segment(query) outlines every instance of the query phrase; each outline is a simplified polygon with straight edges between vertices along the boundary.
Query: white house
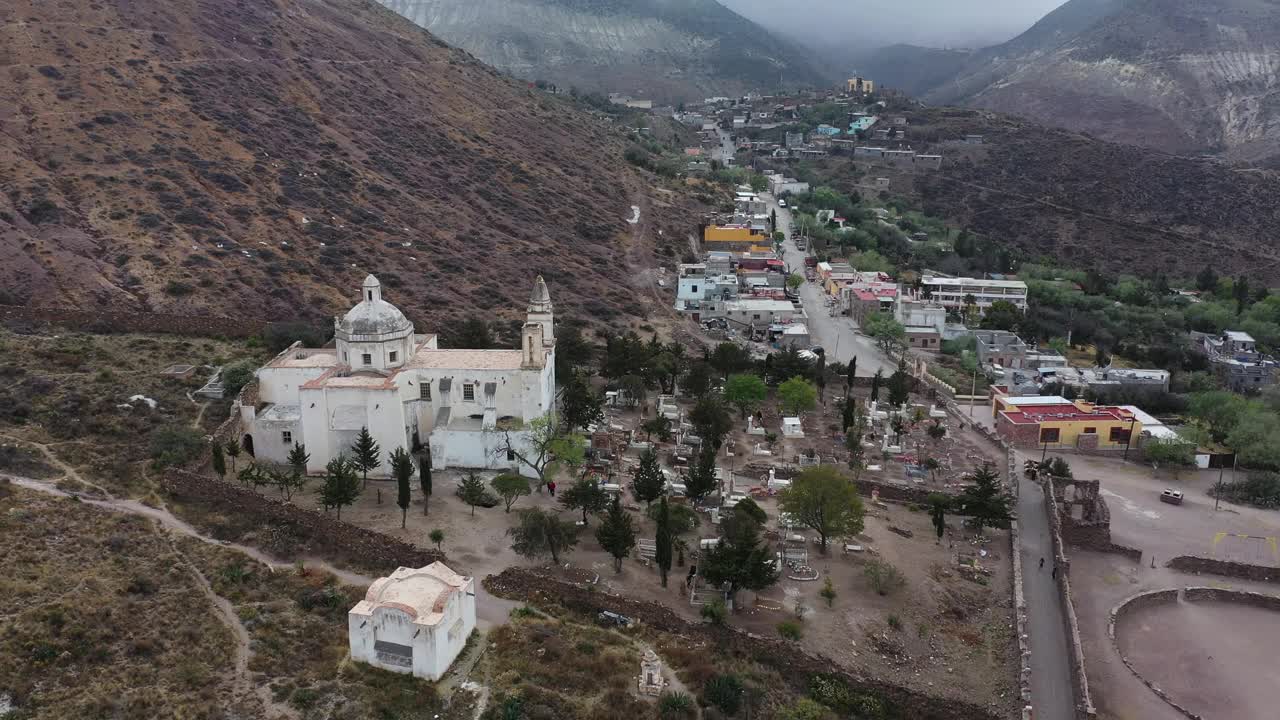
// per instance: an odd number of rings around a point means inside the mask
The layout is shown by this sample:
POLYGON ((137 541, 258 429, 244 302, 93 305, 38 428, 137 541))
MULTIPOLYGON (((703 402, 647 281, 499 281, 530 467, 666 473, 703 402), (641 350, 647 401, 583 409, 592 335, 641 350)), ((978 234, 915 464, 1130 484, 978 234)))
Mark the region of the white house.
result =
MULTIPOLYGON (((527 433, 519 427, 553 410, 555 394, 553 308, 545 282, 537 277, 519 349, 438 349, 436 335, 415 333, 414 326, 398 308, 383 299, 379 281, 371 274, 363 282, 361 301, 342 318, 335 318, 335 346, 323 348, 302 348, 296 342, 257 372, 259 386, 257 400, 240 406, 245 449, 259 459, 283 463, 294 443, 304 444, 310 456, 307 472, 320 473, 334 456, 347 452, 361 429, 367 427, 385 455, 400 447, 429 446, 434 466, 506 469, 520 465, 507 451, 508 441, 516 448, 527 442, 527 433)), ((385 460, 371 475, 388 476, 390 463, 385 460)))
POLYGON ((362 600, 349 611, 349 643, 352 659, 394 672, 407 673, 433 681, 441 679, 461 651, 476 624, 475 578, 459 575, 439 561, 420 569, 400 567, 388 577, 375 580, 362 600))

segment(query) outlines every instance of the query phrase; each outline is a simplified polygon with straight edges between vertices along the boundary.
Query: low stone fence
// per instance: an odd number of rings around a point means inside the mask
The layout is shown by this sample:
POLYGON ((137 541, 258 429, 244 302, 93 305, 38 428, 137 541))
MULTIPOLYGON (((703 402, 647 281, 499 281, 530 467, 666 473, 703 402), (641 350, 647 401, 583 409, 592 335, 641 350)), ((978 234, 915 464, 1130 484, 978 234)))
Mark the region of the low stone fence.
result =
POLYGON ((526 568, 510 568, 497 575, 490 575, 483 580, 484 587, 495 596, 535 604, 558 604, 572 611, 593 614, 606 610, 624 615, 665 632, 676 634, 720 648, 726 655, 742 655, 778 671, 797 693, 807 692, 812 676, 819 674, 838 677, 854 691, 873 694, 889 706, 889 716, 925 720, 996 720, 999 716, 980 706, 952 699, 944 700, 874 679, 854 675, 836 661, 807 653, 793 643, 765 638, 753 634, 684 619, 662 604, 635 600, 567 583, 526 568))
POLYGON ((421 567, 435 561, 446 561, 445 555, 435 550, 423 549, 389 536, 344 522, 328 515, 291 504, 215 478, 179 469, 169 469, 161 481, 162 489, 177 500, 194 504, 234 517, 237 522, 249 521, 257 528, 288 539, 288 547, 273 547, 291 551, 289 559, 320 556, 381 572, 389 572, 398 567, 421 567))
MULTIPOLYGON (((1131 673, 1167 704, 1191 720, 1204 720, 1202 716, 1181 705, 1161 688, 1143 676, 1134 666, 1120 648, 1116 634, 1117 624, 1127 616, 1146 608, 1178 602, 1180 598, 1188 602, 1232 602, 1280 612, 1280 597, 1258 593, 1207 587, 1187 587, 1183 589, 1168 589, 1141 593, 1128 598, 1110 610, 1108 620, 1108 637, 1114 650, 1131 673)), ((1174 560, 1196 561, 1206 559, 1183 556, 1174 560)))
POLYGON ((143 312, 116 312, 91 310, 76 308, 0 305, 0 324, 14 329, 25 330, 54 326, 85 332, 104 333, 147 333, 172 334, 185 336, 242 338, 261 335, 271 324, 263 320, 212 316, 196 316, 143 312))
POLYGON ((1280 583, 1280 568, 1248 564, 1194 556, 1176 556, 1166 563, 1166 567, 1183 572, 1198 574, 1210 574, 1261 582, 1280 583))

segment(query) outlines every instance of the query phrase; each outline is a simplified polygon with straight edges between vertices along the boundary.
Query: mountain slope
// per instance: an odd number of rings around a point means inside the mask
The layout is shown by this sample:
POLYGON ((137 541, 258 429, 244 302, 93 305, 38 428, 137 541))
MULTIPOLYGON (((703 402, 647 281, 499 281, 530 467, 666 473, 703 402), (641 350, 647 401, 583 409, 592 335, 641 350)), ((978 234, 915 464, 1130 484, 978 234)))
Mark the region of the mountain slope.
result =
POLYGON ((616 91, 667 101, 777 87, 780 79, 788 86, 821 84, 825 78, 801 50, 711 0, 377 0, 452 44, 468 51, 486 63, 525 79, 542 80, 604 92, 616 91))
POLYGON ((632 204, 647 206, 646 188, 621 160, 622 134, 555 98, 510 81, 385 9, 364 0, 109 0, 51 5, 37 0, 19 0, 0 6, 0 242, 0 302, 195 313, 228 313, 270 319, 331 315, 347 307, 366 272, 377 272, 395 301, 416 317, 522 312, 536 272, 545 274, 558 307, 601 318, 642 312, 628 286, 633 262, 653 251, 636 226, 626 224, 632 204))
POLYGON ((1230 159, 1262 160, 1280 153, 1280 9, 1270 0, 1072 0, 1015 40, 974 54, 958 73, 923 96, 929 103, 956 103, 1018 114, 1069 129, 1086 131, 1107 139, 1181 153, 1220 152, 1230 159))

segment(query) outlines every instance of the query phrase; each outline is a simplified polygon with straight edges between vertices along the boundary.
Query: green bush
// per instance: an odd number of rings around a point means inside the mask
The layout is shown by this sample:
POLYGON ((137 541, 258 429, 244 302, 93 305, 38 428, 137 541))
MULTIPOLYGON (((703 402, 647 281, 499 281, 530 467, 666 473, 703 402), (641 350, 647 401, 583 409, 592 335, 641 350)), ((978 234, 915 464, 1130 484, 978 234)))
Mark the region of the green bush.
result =
POLYGON ((203 434, 189 427, 173 426, 166 426, 154 429, 150 437, 151 456, 154 466, 158 469, 174 465, 183 465, 196 459, 204 452, 206 444, 203 434))
POLYGON ((904 625, 898 615, 892 613, 887 616, 887 622, 890 628, 896 631, 901 631, 904 625))
POLYGON ((1212 492, 1217 492, 1221 499, 1264 508, 1280 508, 1280 474, 1265 472, 1251 473, 1246 479, 1223 484, 1220 489, 1215 488, 1212 492))
POLYGON ((701 617, 709 621, 714 625, 723 625, 727 618, 728 612, 725 603, 719 599, 715 599, 703 605, 700 612, 701 617))
POLYGON ((744 692, 743 682, 735 675, 729 674, 715 676, 709 679, 704 687, 703 695, 706 703, 719 709, 727 715, 735 715, 741 706, 744 692))
MULTIPOLYGON (((687 505, 677 504, 668 504, 669 519, 671 531, 675 535, 681 535, 691 531, 698 526, 700 519, 696 511, 687 505)), ((646 515, 652 520, 656 521, 661 509, 659 505, 651 505, 646 511, 646 515)))
POLYGON ((243 361, 223 368, 220 374, 220 379, 224 386, 224 396, 229 398, 235 397, 245 385, 249 384, 255 378, 255 364, 251 361, 243 361))
POLYGON ((780 636, 786 639, 796 641, 800 640, 803 635, 803 631, 801 623, 796 620, 787 620, 780 622, 777 626, 777 630, 780 636))
POLYGON ((685 720, 696 716, 695 702, 689 695, 678 691, 665 691, 660 696, 658 702, 658 713, 660 720, 685 720))

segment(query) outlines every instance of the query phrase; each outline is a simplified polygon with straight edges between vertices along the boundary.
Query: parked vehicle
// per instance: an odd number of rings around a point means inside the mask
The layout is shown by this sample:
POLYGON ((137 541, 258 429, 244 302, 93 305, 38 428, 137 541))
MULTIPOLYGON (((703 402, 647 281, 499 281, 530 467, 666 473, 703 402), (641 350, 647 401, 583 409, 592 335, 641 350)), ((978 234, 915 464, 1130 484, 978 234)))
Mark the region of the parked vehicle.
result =
POLYGON ((1165 489, 1160 496, 1160 500, 1163 502, 1176 505, 1181 505, 1183 502, 1183 492, 1171 489, 1165 489))

